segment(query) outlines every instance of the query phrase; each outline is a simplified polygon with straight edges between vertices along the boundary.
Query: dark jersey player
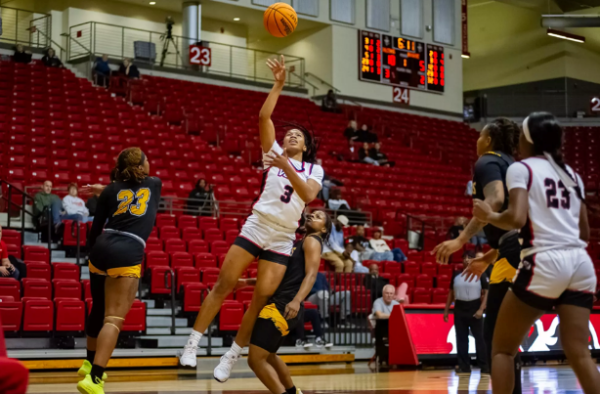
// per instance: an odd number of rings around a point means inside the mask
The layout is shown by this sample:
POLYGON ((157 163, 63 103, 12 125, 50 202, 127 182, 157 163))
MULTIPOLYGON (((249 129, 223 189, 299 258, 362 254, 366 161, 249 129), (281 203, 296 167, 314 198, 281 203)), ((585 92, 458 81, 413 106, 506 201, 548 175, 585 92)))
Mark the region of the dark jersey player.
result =
POLYGON ((318 210, 307 216, 306 225, 307 232, 303 240, 297 243, 294 248, 284 277, 278 288, 267 304, 261 311, 252 331, 248 360, 249 365, 264 385, 274 394, 301 394, 301 391, 294 386, 287 366, 276 354, 284 339, 298 324, 304 324, 303 315, 303 300, 307 297, 313 286, 318 272, 321 258, 323 239, 327 238, 331 230, 331 221, 328 215, 323 211, 318 210))
MULTIPOLYGON (((437 246, 434 250, 440 263, 447 263, 450 256, 461 248, 478 232, 483 229, 486 235, 488 242, 492 249, 482 257, 471 261, 468 267, 469 273, 481 275, 489 266, 493 264, 490 281, 484 325, 484 338, 487 348, 488 361, 491 356, 491 345, 497 317, 502 301, 511 284, 513 278, 520 262, 520 247, 518 231, 506 231, 473 218, 457 239, 445 242, 437 246)), ((477 142, 477 153, 479 157, 475 165, 473 183, 473 198, 486 201, 496 212, 502 212, 507 209, 509 202, 506 181, 506 174, 509 166, 515 161, 513 155, 517 147, 520 130, 517 124, 505 118, 499 118, 484 127, 477 142)), ((514 393, 521 393, 520 379, 516 379, 514 393)), ((520 361, 515 360, 515 372, 520 375, 520 361)))
POLYGON ((149 236, 155 222, 162 187, 160 179, 149 176, 149 163, 144 153, 138 148, 128 148, 121 152, 112 175, 113 182, 104 189, 99 197, 96 214, 88 240, 88 245, 91 249, 89 260, 90 280, 93 305, 86 324, 87 342, 87 357, 77 374, 85 378, 76 386, 81 394, 104 394, 103 388, 106 377, 104 371, 114 349, 125 318, 134 300, 138 287, 146 240, 149 236))

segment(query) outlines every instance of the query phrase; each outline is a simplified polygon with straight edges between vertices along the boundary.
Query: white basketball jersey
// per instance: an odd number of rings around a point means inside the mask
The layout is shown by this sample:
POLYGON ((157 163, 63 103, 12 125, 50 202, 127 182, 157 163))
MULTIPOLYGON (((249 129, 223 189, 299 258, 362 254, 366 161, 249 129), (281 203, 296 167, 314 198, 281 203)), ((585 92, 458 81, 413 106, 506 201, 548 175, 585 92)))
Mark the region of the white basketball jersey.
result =
MULTIPOLYGON (((283 170, 275 167, 268 167, 264 172, 260 195, 254 203, 252 207, 254 214, 271 223, 286 230, 294 231, 298 228, 300 219, 305 207, 305 203, 294 190, 283 170)), ((324 173, 323 169, 320 165, 296 161, 290 158, 289 161, 299 175, 306 183, 309 179, 313 179, 322 185, 324 173)), ((276 140, 269 152, 274 151, 282 155, 283 150, 276 140)), ((267 154, 263 153, 263 162, 267 154)))
MULTIPOLYGON (((551 165, 545 158, 533 157, 511 165, 508 170, 506 180, 509 191, 515 188, 522 188, 528 190, 529 198, 528 224, 520 231, 524 239, 522 257, 547 250, 569 248, 584 248, 588 245, 580 239, 579 219, 582 203, 575 193, 569 191, 563 184, 558 175, 551 165)), ((575 178, 583 196, 584 194, 583 184, 580 177, 571 168, 567 166, 568 173, 575 178)))

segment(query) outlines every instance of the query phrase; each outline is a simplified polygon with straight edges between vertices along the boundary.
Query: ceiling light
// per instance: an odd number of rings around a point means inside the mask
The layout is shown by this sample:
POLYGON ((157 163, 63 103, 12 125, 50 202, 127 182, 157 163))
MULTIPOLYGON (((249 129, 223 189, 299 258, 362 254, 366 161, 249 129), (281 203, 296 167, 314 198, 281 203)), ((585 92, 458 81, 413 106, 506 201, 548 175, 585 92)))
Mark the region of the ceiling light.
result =
POLYGON ((149 2, 150 5, 154 5, 157 3, 154 1, 149 2))
POLYGON ((469 59, 470 57, 470 53, 463 53, 461 56, 462 58, 469 59))
POLYGON ((562 31, 552 29, 548 29, 547 31, 547 35, 550 36, 563 39, 580 43, 584 43, 585 41, 585 37, 569 33, 562 31))
POLYGON ((235 21, 240 21, 240 18, 238 17, 232 19, 235 21))

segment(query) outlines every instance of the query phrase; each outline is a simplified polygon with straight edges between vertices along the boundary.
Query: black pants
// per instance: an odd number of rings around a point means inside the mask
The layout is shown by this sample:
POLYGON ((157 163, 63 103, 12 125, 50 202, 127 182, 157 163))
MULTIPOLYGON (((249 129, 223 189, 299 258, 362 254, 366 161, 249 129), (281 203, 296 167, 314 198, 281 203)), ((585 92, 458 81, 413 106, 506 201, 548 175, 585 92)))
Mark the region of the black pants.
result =
POLYGON ((483 372, 489 372, 487 353, 483 335, 483 321, 474 317, 474 315, 480 307, 480 300, 470 301, 462 301, 457 300, 455 304, 454 315, 455 332, 456 336, 457 350, 459 368, 460 372, 470 372, 469 339, 469 328, 475 339, 476 351, 478 364, 483 372))
MULTIPOLYGON (((494 331, 500 307, 504 298, 510 287, 510 282, 503 282, 498 284, 490 284, 489 287, 487 302, 486 315, 484 323, 484 336, 487 347, 487 352, 489 359, 489 364, 491 368, 492 347, 492 343, 494 331)), ((521 394, 521 362, 519 353, 518 352, 514 360, 515 386, 513 390, 513 394, 521 394)))
POLYGON ((305 336, 304 323, 309 322, 312 324, 313 330, 315 336, 323 338, 323 332, 321 320, 319 313, 317 309, 304 309, 304 318, 302 322, 296 326, 295 335, 296 339, 305 340, 305 336))

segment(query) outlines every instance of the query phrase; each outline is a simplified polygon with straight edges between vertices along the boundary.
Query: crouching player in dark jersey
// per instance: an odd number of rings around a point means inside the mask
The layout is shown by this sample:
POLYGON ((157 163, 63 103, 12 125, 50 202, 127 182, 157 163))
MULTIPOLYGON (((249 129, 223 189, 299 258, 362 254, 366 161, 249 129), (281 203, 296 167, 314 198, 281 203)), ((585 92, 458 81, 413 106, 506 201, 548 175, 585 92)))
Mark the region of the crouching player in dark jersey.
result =
POLYGON ((91 251, 89 259, 90 280, 93 305, 86 324, 87 342, 87 357, 77 374, 86 377, 76 386, 81 394, 104 394, 103 388, 106 377, 104 371, 114 349, 125 318, 131 307, 137 291, 146 241, 150 234, 156 218, 162 186, 159 178, 149 177, 149 162, 142 150, 134 147, 123 150, 120 154, 111 176, 113 182, 104 189, 99 197, 97 209, 88 242, 91 251))
POLYGON ((249 352, 248 363, 250 367, 265 386, 274 394, 301 394, 301 391, 294 386, 287 366, 276 354, 284 339, 298 324, 304 324, 303 315, 304 310, 303 301, 308 295, 314 284, 319 268, 321 257, 323 239, 327 239, 331 231, 331 221, 328 215, 323 211, 318 210, 307 216, 306 225, 307 232, 303 240, 295 245, 284 277, 278 288, 265 307, 261 311, 252 331, 249 352))

